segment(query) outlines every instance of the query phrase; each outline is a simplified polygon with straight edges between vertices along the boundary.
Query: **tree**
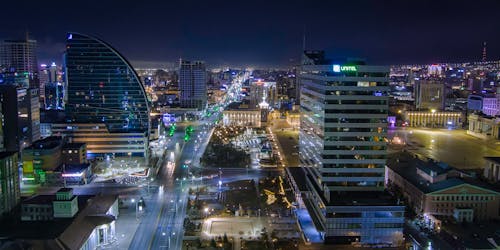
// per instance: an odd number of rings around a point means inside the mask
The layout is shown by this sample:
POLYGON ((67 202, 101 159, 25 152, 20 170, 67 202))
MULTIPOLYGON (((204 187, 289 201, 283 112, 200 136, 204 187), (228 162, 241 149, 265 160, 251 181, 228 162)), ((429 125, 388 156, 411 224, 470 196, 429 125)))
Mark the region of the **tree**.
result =
POLYGON ((224 233, 223 239, 223 243, 228 243, 228 238, 226 233, 224 233))
POLYGON ((214 238, 212 238, 210 242, 210 246, 214 248, 216 247, 216 242, 214 238))

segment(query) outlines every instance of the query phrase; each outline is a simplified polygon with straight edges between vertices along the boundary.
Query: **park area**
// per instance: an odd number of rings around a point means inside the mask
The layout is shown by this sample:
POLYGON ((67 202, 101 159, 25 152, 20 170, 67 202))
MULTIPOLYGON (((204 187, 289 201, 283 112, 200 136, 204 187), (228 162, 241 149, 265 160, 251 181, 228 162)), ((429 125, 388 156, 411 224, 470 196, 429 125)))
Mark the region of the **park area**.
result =
POLYGON ((234 138, 242 134, 245 130, 245 128, 236 126, 226 127, 219 126, 216 127, 208 145, 200 161, 201 165, 207 167, 241 168, 244 168, 249 166, 251 162, 249 154, 243 150, 235 147, 229 142, 234 138))
POLYGON ((296 220, 290 211, 293 207, 292 196, 285 191, 290 188, 282 177, 275 173, 270 172, 269 176, 258 179, 241 180, 225 183, 221 188, 211 187, 203 187, 189 190, 189 197, 187 217, 184 224, 186 239, 185 243, 192 246, 197 245, 202 249, 212 245, 223 246, 234 245, 235 249, 273 249, 279 245, 286 245, 290 249, 294 249, 300 238, 300 234, 296 220), (190 238, 199 239, 197 241, 190 238))

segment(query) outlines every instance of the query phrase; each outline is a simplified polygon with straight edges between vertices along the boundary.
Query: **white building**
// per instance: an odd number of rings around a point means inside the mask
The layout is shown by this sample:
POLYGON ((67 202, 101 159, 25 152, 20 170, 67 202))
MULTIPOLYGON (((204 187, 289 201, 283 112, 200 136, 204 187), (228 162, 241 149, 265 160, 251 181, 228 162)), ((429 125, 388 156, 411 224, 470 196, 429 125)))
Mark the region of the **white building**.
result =
POLYGON ((489 181, 494 183, 499 182, 500 182, 500 157, 484 157, 486 164, 484 168, 484 171, 483 176, 489 181))

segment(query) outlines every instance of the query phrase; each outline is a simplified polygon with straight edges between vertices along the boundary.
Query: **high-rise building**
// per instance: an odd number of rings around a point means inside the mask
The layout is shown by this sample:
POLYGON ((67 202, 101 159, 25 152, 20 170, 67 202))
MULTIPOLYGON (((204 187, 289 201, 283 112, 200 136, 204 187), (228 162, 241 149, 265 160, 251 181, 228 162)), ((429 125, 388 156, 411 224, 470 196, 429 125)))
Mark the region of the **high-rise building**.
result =
POLYGON ((266 81, 259 79, 257 80, 250 81, 250 104, 249 104, 251 108, 255 108, 260 106, 264 103, 273 108, 276 108, 278 104, 278 96, 277 91, 276 82, 266 81))
POLYGON ((37 44, 36 40, 31 40, 27 38, 23 40, 7 40, 0 42, 0 65, 4 66, 10 72, 16 72, 20 74, 26 73, 30 74, 30 88, 38 88, 37 84, 38 84, 37 78, 38 72, 37 56, 36 53, 37 44))
POLYGON ((46 91, 47 85, 52 85, 56 84, 58 80, 57 73, 57 66, 54 62, 51 65, 43 64, 40 65, 39 78, 40 85, 39 88, 40 95, 41 105, 43 108, 48 108, 47 102, 46 91))
POLYGON ((62 83, 60 82, 55 82, 53 83, 48 83, 45 87, 45 109, 54 109, 61 110, 64 108, 64 104, 63 100, 64 96, 64 88, 62 83))
MULTIPOLYGON (((37 44, 35 40, 30 40, 28 37, 23 40, 7 40, 0 42, 0 65, 7 70, 1 74, 2 82, 5 85, 13 85, 17 90, 17 98, 16 102, 18 103, 17 108, 19 124, 23 126, 22 129, 18 128, 18 134, 8 134, 9 137, 17 137, 18 149, 10 148, 6 150, 17 150, 21 147, 29 146, 30 143, 40 138, 39 95, 39 89, 38 69, 36 53, 37 44), (27 124, 26 128, 23 124, 27 124)), ((8 106, 8 109, 12 109, 17 106, 8 106)), ((9 110, 2 109, 6 112, 13 112, 9 110)), ((11 97, 16 96, 12 93, 11 97)), ((2 91, 7 90, 5 87, 2 91)))
POLYGON ((299 139, 301 165, 305 168, 307 186, 310 191, 305 203, 318 229, 326 242, 342 244, 358 242, 364 244, 382 244, 397 245, 402 243, 404 216, 404 206, 400 206, 384 189, 384 170, 386 162, 386 136, 388 109, 389 67, 381 66, 369 66, 359 61, 346 61, 334 63, 325 59, 322 52, 310 53, 306 52, 300 74, 302 87, 301 96, 301 121, 299 139))
POLYGON ((0 217, 2 217, 6 214, 11 212, 14 207, 19 203, 20 199, 20 192, 18 164, 18 159, 17 152, 0 152, 0 217))
POLYGON ((180 97, 180 101, 181 107, 186 108, 195 108, 201 110, 205 108, 207 104, 207 76, 205 63, 200 61, 192 61, 180 60, 179 81, 180 97))
MULTIPOLYGON (((96 138, 88 142, 89 154, 93 148, 100 148, 99 153, 111 153, 122 154, 137 153, 146 154, 148 148, 147 141, 142 138, 123 140, 127 134, 143 134, 145 138, 149 138, 149 129, 150 125, 149 114, 149 101, 144 88, 137 74, 130 64, 119 52, 103 41, 90 36, 76 33, 68 33, 65 57, 65 77, 67 81, 67 100, 65 107, 67 119, 76 124, 93 124, 100 130, 105 129, 104 133, 111 133, 124 134, 125 136, 113 137, 117 140, 105 140, 96 138), (138 141, 142 142, 139 152, 133 144, 138 141)), ((72 142, 82 142, 75 138, 72 142)))
POLYGON ((443 110, 445 101, 445 87, 444 82, 423 80, 415 81, 414 89, 415 105, 418 110, 443 110))
POLYGON ((3 124, 4 140, 4 148, 8 151, 17 151, 29 145, 40 138, 40 116, 38 96, 37 93, 38 89, 29 89, 9 84, 4 85, 0 85, 0 101, 2 108, 2 113, 4 120, 3 124))

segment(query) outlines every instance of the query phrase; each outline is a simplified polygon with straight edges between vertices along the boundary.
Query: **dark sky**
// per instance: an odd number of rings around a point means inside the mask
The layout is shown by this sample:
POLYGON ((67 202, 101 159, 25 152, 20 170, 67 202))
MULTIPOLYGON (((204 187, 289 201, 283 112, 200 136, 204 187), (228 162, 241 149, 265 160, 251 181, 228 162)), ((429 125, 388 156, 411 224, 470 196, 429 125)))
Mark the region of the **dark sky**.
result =
POLYGON ((204 60, 211 65, 228 64, 266 66, 274 65, 281 66, 291 65, 299 56, 302 49, 302 35, 306 30, 306 49, 324 49, 332 57, 343 56, 362 57, 375 64, 421 63, 476 60, 481 59, 482 41, 488 41, 488 59, 500 59, 500 0, 472 0, 468 1, 428 0, 409 1, 404 0, 340 1, 327 0, 281 1, 276 0, 258 1, 212 1, 208 0, 158 1, 137 0, 133 1, 107 0, 64 0, 39 1, 5 0, 1 3, 0 27, 0 38, 20 38, 27 29, 39 43, 40 61, 51 60, 61 61, 61 54, 64 49, 65 35, 68 30, 95 35, 111 44, 130 60, 134 62, 156 62, 175 61, 180 58, 204 60))

